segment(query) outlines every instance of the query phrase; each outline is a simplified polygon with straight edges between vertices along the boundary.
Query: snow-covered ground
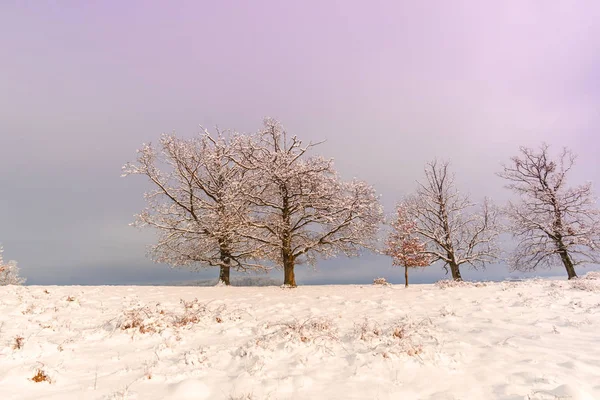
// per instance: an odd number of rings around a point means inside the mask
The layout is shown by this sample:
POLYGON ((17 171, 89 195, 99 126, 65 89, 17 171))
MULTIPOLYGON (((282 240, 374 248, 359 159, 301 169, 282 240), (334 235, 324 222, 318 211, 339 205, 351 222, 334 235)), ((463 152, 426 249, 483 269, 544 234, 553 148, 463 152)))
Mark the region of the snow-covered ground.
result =
POLYGON ((600 399, 600 279, 583 279, 576 282, 545 280, 481 284, 442 288, 438 285, 390 286, 306 286, 291 290, 274 287, 231 288, 157 287, 85 287, 61 286, 0 287, 0 399, 245 399, 600 399))

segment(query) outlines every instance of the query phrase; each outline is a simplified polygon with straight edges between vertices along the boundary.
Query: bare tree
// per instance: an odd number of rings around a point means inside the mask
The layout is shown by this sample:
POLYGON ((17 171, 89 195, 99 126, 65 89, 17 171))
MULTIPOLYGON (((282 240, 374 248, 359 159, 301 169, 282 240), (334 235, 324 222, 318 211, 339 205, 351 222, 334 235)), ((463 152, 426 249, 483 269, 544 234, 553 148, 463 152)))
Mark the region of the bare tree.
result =
POLYGON ((340 253, 355 257, 363 247, 374 248, 378 229, 382 219, 382 209, 373 188, 361 181, 341 182, 333 168, 332 161, 319 157, 306 157, 306 153, 314 144, 303 146, 301 141, 295 136, 288 138, 286 132, 278 121, 267 118, 264 122, 264 128, 256 137, 247 137, 245 142, 239 144, 241 157, 236 162, 252 174, 253 192, 246 192, 246 197, 254 206, 248 222, 256 231, 250 233, 249 239, 263 244, 266 257, 284 270, 284 284, 292 287, 296 286, 294 266, 304 262, 314 264, 317 257, 328 258, 340 253))
POLYGON ((251 243, 248 237, 248 227, 244 223, 249 206, 240 195, 252 192, 245 187, 249 184, 244 175, 246 171, 232 161, 233 142, 240 138, 236 135, 227 135, 220 132, 214 138, 206 131, 200 136, 187 140, 171 135, 162 135, 158 151, 149 144, 144 145, 138 152, 137 163, 124 165, 124 176, 134 174, 147 176, 155 188, 144 196, 149 206, 136 217, 135 225, 155 227, 159 233, 158 243, 151 248, 153 260, 177 266, 220 266, 220 281, 229 286, 230 267, 240 270, 264 268, 254 262, 260 255, 260 243, 251 243))
POLYGON ((10 261, 6 263, 3 260, 3 248, 0 244, 0 286, 7 285, 21 285, 25 282, 24 278, 20 277, 19 272, 19 268, 16 261, 10 261))
POLYGON ((423 253, 430 256, 432 262, 441 261, 446 272, 450 271, 454 280, 462 280, 460 265, 467 264, 475 268, 484 268, 486 264, 497 258, 498 252, 496 241, 499 234, 497 222, 498 211, 486 199, 480 211, 472 211, 475 204, 471 202, 468 196, 460 194, 455 187, 454 176, 448 173, 449 162, 440 163, 434 161, 427 164, 425 171, 426 181, 419 184, 415 195, 407 198, 405 205, 407 214, 416 222, 415 233, 419 235, 426 244, 426 249, 423 253))
POLYGON ((408 287, 408 269, 416 267, 424 267, 431 264, 431 256, 426 253, 426 244, 416 234, 417 223, 411 219, 404 204, 399 204, 397 207, 396 217, 390 222, 391 231, 388 236, 384 253, 392 257, 393 265, 403 266, 405 270, 405 287, 408 287))
POLYGON ((521 146, 519 156, 513 157, 508 165, 503 165, 503 171, 497 174, 509 182, 507 187, 520 196, 520 201, 508 203, 507 211, 511 224, 511 232, 519 241, 511 261, 512 270, 531 271, 541 267, 549 268, 561 264, 565 267, 569 279, 576 278, 575 266, 586 263, 598 263, 600 246, 600 212, 596 206, 590 183, 574 187, 567 187, 566 177, 574 165, 576 157, 570 150, 564 148, 556 161, 549 157, 549 145, 543 144, 538 150, 521 146))

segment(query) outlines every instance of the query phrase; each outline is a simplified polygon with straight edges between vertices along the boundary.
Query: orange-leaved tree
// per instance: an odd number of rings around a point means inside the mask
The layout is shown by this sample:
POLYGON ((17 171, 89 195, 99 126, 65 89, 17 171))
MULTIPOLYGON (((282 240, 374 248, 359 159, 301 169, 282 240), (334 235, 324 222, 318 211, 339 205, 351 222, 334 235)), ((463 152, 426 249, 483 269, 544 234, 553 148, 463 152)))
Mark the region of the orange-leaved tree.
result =
POLYGON ((426 244, 420 240, 415 231, 417 226, 415 222, 411 220, 404 204, 398 204, 396 212, 396 216, 389 224, 392 229, 387 239, 386 244, 385 254, 392 257, 393 265, 404 266, 405 270, 405 286, 408 287, 408 268, 413 267, 424 267, 430 265, 432 261, 430 255, 426 253, 426 244))

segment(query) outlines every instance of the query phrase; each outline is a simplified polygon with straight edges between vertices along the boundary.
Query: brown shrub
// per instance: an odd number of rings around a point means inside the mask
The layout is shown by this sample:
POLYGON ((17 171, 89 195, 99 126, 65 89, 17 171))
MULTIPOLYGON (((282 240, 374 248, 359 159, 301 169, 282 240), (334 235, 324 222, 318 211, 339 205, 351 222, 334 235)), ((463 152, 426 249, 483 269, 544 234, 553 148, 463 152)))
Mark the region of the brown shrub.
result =
POLYGON ((24 338, 21 336, 16 336, 12 347, 14 351, 15 350, 18 350, 23 348, 24 344, 24 338))
POLYGON ((36 373, 31 379, 32 381, 37 382, 37 383, 46 381, 46 382, 50 383, 52 382, 48 375, 41 369, 38 369, 36 373))

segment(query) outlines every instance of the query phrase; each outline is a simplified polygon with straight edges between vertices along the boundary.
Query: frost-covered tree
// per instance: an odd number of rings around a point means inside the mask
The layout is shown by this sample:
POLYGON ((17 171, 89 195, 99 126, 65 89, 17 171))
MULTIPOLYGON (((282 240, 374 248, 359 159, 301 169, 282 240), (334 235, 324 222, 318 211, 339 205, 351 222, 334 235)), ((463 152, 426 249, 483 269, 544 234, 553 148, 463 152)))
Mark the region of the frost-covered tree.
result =
POLYGON ((454 176, 448 173, 449 163, 433 161, 427 164, 425 170, 425 183, 418 182, 418 187, 415 194, 407 198, 404 205, 406 213, 416 224, 414 231, 426 245, 425 253, 431 257, 431 263, 441 261, 446 272, 450 271, 454 280, 462 280, 460 266, 466 264, 476 269, 485 267, 486 264, 497 258, 498 252, 496 241, 499 234, 497 221, 498 211, 485 199, 480 210, 474 209, 475 204, 470 201, 469 196, 459 193, 454 182, 454 176))
POLYGON ((254 262, 260 255, 261 244, 249 241, 249 227, 243 222, 247 220, 248 204, 240 194, 252 193, 251 182, 245 177, 246 171, 233 161, 234 144, 240 136, 220 132, 214 137, 206 131, 201 135, 190 139, 179 138, 171 134, 166 134, 161 137, 158 150, 146 143, 138 152, 137 162, 124 165, 124 176, 134 174, 147 176, 155 189, 145 194, 148 207, 136 217, 135 225, 155 227, 159 234, 158 243, 151 248, 152 258, 157 262, 164 262, 175 266, 208 267, 220 267, 220 281, 229 286, 230 269, 245 270, 263 268, 254 262))
POLYGON ((16 261, 9 261, 5 263, 3 260, 3 248, 0 244, 0 286, 5 285, 22 285, 25 281, 25 279, 19 276, 19 268, 16 261))
POLYGON ((424 267, 430 265, 431 261, 431 256, 426 253, 426 244, 417 236, 416 231, 417 226, 416 222, 411 219, 404 204, 398 204, 396 212, 396 216, 390 223, 391 230, 387 238, 386 247, 384 253, 392 258, 393 265, 403 266, 405 270, 405 287, 408 287, 408 269, 412 267, 424 267))
POLYGON ((356 181, 344 182, 337 175, 330 160, 315 156, 308 157, 306 153, 314 144, 305 145, 295 136, 289 138, 279 121, 267 118, 264 122, 264 129, 255 136, 239 142, 241 155, 237 163, 250 172, 253 192, 246 192, 246 197, 253 205, 249 223, 256 231, 250 233, 249 238, 264 245, 264 255, 271 261, 284 270, 284 284, 292 287, 296 286, 294 266, 303 262, 314 263, 317 257, 328 258, 340 253, 355 257, 363 247, 374 248, 377 234, 382 218, 382 209, 373 188, 364 182, 356 181))
POLYGON ((550 158, 548 145, 544 144, 537 150, 521 146, 519 155, 512 158, 510 163, 503 166, 503 171, 497 174, 508 181, 507 187, 519 196, 519 201, 509 203, 506 210, 509 217, 512 235, 519 241, 511 261, 512 270, 532 271, 540 267, 550 268, 562 264, 567 271, 568 279, 576 278, 575 266, 586 263, 598 263, 600 259, 600 211, 597 207, 590 182, 573 188, 567 185, 567 176, 574 164, 576 157, 570 150, 564 148, 557 160, 550 158))

